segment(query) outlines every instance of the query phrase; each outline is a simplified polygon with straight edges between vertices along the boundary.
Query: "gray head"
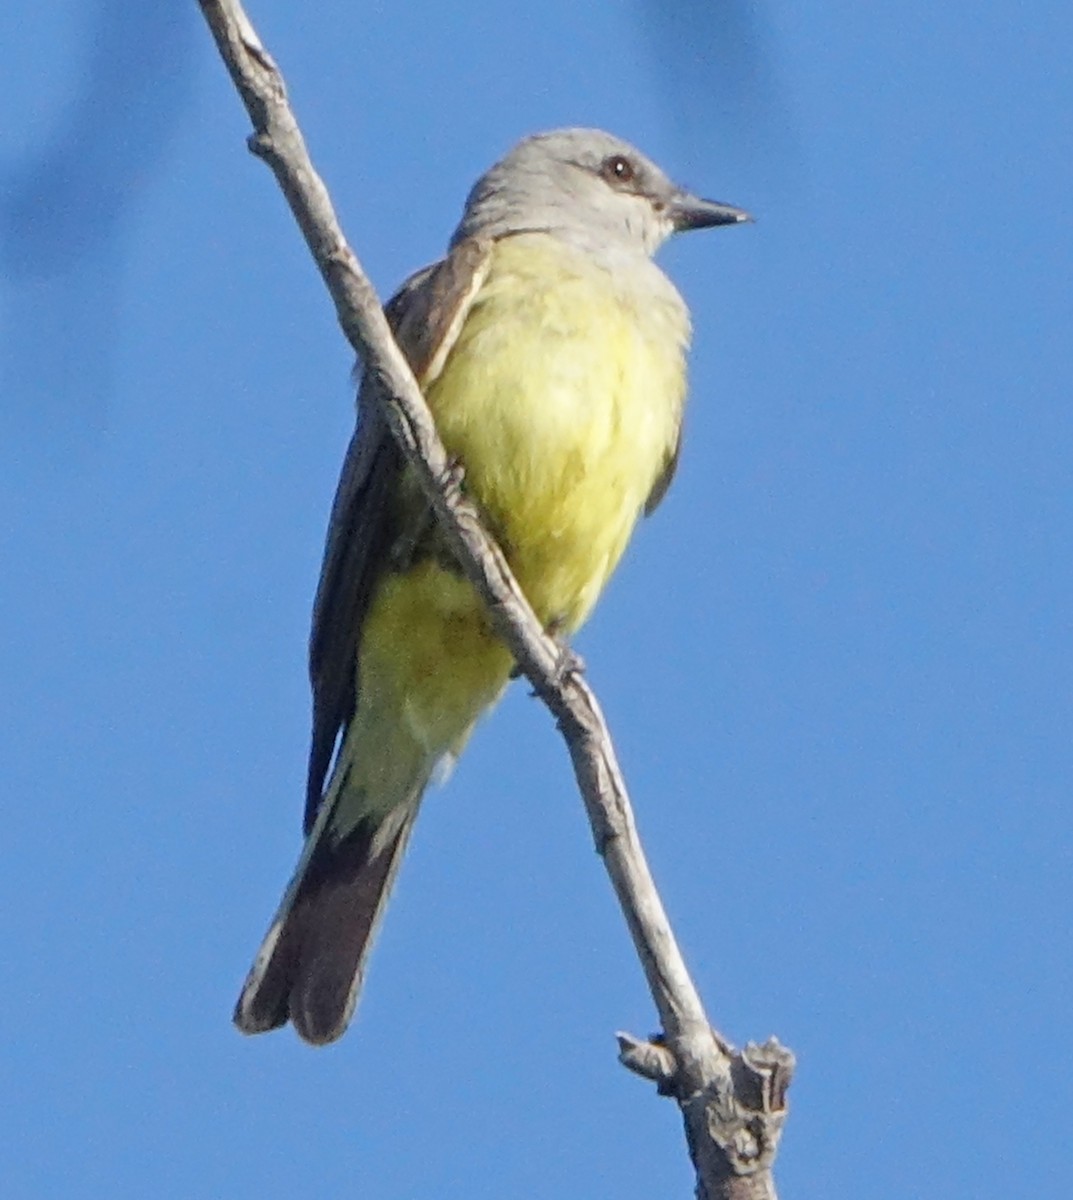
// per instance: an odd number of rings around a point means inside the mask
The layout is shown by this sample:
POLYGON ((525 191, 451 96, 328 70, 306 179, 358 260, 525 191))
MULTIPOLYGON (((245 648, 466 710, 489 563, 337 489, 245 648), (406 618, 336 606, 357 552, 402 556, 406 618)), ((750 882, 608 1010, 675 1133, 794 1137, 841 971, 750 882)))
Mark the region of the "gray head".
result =
POLYGON ((497 237, 526 230, 548 231, 593 251, 631 252, 651 255, 673 232, 748 221, 748 213, 732 206, 699 198, 673 183, 654 163, 629 144, 603 131, 577 128, 542 133, 523 140, 477 181, 467 200, 463 217, 451 244, 471 236, 497 237))

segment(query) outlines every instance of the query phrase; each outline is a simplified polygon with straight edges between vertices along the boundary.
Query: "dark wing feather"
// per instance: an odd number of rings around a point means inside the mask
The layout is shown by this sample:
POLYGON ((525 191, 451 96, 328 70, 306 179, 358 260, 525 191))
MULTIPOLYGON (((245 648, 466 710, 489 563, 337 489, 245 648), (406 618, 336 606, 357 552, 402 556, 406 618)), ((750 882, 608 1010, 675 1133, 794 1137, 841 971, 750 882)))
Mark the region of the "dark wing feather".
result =
POLYGON ((648 516, 652 514, 664 498, 673 480, 679 460, 681 445, 681 428, 680 428, 673 448, 660 474, 657 478, 646 500, 644 507, 644 515, 648 516))
POLYGON ((304 830, 307 834, 312 827, 339 733, 346 729, 357 701, 355 668, 359 631, 393 535, 393 496, 402 458, 377 410, 371 405, 365 407, 348 447, 332 509, 323 565, 316 597, 310 641, 309 667, 313 702, 312 734, 308 767, 304 830))
MULTIPOLYGON (((313 699, 313 717, 304 824, 307 835, 313 824, 337 743, 348 727, 357 703, 357 657, 362 625, 378 582, 389 563, 391 548, 400 535, 403 517, 395 500, 404 463, 372 393, 378 384, 373 373, 364 372, 358 394, 358 425, 348 447, 332 508, 322 569, 314 606, 309 665, 313 699)), ((388 321, 421 386, 426 387, 439 373, 487 271, 491 246, 487 241, 472 239, 457 244, 445 259, 413 275, 384 307, 388 321)))

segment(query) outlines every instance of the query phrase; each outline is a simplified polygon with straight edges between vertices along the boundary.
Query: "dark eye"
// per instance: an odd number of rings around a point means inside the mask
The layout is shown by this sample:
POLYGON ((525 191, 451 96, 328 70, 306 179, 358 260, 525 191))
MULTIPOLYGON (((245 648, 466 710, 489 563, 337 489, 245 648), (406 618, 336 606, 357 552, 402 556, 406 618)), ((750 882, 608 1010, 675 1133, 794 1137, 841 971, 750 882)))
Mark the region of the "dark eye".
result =
POLYGON ((608 183, 620 185, 632 183, 636 176, 636 169, 634 163, 627 157, 623 155, 611 155, 601 163, 601 175, 608 183))

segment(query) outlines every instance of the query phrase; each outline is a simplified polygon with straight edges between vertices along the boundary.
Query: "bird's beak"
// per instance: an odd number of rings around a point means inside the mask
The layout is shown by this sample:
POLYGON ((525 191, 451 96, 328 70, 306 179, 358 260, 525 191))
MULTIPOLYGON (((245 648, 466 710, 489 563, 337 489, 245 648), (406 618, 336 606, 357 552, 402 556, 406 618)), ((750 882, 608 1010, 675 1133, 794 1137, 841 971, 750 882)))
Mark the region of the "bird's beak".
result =
POLYGON ((680 232, 710 227, 735 224, 752 221, 753 217, 744 210, 727 204, 698 197, 686 192, 678 192, 669 204, 669 213, 674 230, 680 232))

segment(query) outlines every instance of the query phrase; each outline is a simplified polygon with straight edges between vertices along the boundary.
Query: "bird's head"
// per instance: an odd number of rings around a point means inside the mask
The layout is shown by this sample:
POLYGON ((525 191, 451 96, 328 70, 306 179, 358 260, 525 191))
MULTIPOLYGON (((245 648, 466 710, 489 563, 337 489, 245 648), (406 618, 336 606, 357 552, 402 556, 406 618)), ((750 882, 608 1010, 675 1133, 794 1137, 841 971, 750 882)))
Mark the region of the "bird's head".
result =
POLYGON ((523 231, 547 231, 589 249, 641 252, 651 256, 672 233, 751 220, 748 213, 730 205, 700 198, 672 182, 658 166, 628 143, 602 131, 576 128, 537 134, 522 141, 478 180, 470 194, 454 242, 473 236, 499 237, 523 231))

